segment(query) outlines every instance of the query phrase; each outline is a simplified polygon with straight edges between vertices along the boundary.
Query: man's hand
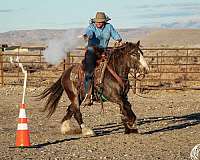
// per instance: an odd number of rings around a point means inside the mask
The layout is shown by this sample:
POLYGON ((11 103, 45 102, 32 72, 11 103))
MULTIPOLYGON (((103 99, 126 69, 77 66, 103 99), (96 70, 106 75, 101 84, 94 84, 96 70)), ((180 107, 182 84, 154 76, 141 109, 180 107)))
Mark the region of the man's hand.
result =
POLYGON ((89 37, 85 34, 86 35, 80 35, 76 38, 82 38, 86 41, 88 41, 89 37))
POLYGON ((84 33, 83 37, 85 41, 88 41, 89 39, 89 37, 85 34, 84 33))
POLYGON ((121 39, 116 41, 115 40, 114 47, 119 47, 123 45, 121 44, 123 44, 121 39))

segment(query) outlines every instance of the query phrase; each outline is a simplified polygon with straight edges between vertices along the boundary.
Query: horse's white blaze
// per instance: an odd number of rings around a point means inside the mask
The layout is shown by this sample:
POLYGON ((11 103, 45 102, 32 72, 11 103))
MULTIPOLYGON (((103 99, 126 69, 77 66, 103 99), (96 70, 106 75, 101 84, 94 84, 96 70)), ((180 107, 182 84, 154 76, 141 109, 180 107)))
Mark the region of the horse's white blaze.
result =
POLYGON ((140 54, 140 62, 144 68, 148 71, 149 71, 149 68, 146 61, 141 53, 140 54))
POLYGON ((138 77, 140 74, 141 73, 136 73, 136 77, 138 77))
POLYGON ((71 129, 70 124, 70 120, 67 120, 63 122, 61 126, 61 133, 64 134, 68 133, 71 129))

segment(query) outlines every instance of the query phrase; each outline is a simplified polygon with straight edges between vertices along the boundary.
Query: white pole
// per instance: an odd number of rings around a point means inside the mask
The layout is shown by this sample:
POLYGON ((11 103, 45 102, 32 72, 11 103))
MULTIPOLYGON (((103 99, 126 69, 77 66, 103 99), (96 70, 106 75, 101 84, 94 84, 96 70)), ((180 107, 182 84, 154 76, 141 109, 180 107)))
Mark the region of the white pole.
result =
MULTIPOLYGON (((24 80, 23 91, 22 104, 25 104, 25 94, 26 90, 27 78, 27 72, 24 68, 22 64, 22 63, 19 62, 19 58, 17 55, 16 62, 14 63, 18 63, 19 67, 21 68, 23 73, 24 73, 24 80)), ((13 63, 12 57, 10 57, 10 62, 13 63)))
POLYGON ((22 104, 26 103, 25 102, 25 96, 26 88, 27 76, 27 72, 23 67, 22 63, 19 63, 19 67, 21 68, 23 73, 24 73, 24 79, 23 92, 22 104))

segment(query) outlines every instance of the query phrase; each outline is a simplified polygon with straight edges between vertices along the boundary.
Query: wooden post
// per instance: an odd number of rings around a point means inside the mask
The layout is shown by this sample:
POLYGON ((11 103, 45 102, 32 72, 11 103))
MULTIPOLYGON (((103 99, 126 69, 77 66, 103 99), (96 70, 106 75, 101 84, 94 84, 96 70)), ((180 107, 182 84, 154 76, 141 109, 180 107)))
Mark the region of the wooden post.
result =
POLYGON ((39 50, 39 54, 40 68, 40 86, 42 83, 42 70, 41 72, 42 64, 42 53, 40 48, 39 50))
POLYGON ((69 66, 71 62, 70 59, 71 55, 70 57, 70 52, 68 52, 68 64, 69 66))
MULTIPOLYGON (((18 79, 18 84, 20 82, 19 77, 20 68, 18 67, 17 77, 18 79)), ((20 59, 19 54, 20 48, 18 47, 17 57, 18 56, 20 59)))
POLYGON ((158 51, 156 55, 157 57, 157 62, 156 60, 157 64, 157 73, 159 73, 159 69, 158 64, 159 63, 158 58, 158 51))
POLYGON ((74 62, 74 58, 75 57, 71 56, 71 61, 72 65, 74 62))
POLYGON ((63 71, 65 71, 66 67, 66 59, 64 59, 63 62, 63 71))
MULTIPOLYGON (((135 78, 133 82, 134 90, 133 88, 133 93, 136 94, 136 91, 137 83, 135 78)), ((134 70, 134 77, 136 77, 136 72, 134 70)))
POLYGON ((189 59, 188 55, 189 57, 189 52, 187 48, 187 53, 186 66, 186 78, 184 78, 185 86, 187 86, 188 82, 187 84, 188 72, 188 65, 189 59))
POLYGON ((188 58, 189 54, 188 53, 189 52, 187 48, 187 54, 186 65, 186 75, 188 71, 188 60, 189 62, 188 58))
POLYGON ((3 87, 4 83, 4 76, 3 63, 3 48, 1 52, 0 50, 0 65, 1 79, 1 84, 3 87))
MULTIPOLYGON (((160 72, 159 65, 159 55, 157 51, 157 73, 159 73, 160 72)), ((161 73, 159 75, 159 84, 160 82, 159 86, 161 83, 161 73)), ((162 56, 162 50, 161 52, 161 58, 162 56)), ((162 57, 161 59, 161 64, 162 62, 162 57)))

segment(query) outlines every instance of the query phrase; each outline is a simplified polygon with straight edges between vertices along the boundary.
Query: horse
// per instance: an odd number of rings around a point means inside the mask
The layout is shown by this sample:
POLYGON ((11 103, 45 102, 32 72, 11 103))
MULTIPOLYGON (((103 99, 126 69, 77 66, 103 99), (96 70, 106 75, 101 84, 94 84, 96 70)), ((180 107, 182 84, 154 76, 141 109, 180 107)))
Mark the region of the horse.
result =
MULTIPOLYGON (((140 41, 136 42, 138 43, 126 42, 122 46, 110 49, 108 62, 104 73, 104 77, 101 86, 102 91, 101 95, 107 98, 107 100, 111 102, 119 105, 122 116, 121 120, 125 128, 125 134, 134 133, 138 133, 137 127, 135 123, 136 119, 136 116, 131 107, 133 107, 128 100, 128 94, 130 86, 128 75, 131 69, 133 69, 137 72, 145 74, 148 72, 149 68, 143 56, 143 53, 139 46, 140 46, 140 41)), ((81 84, 84 80, 84 76, 80 76, 80 72, 84 73, 82 67, 82 63, 72 65, 64 71, 60 77, 53 85, 46 89, 39 95, 39 99, 41 100, 48 97, 45 104, 44 111, 48 111, 48 117, 50 117, 55 111, 58 105, 58 103, 64 91, 65 91, 71 103, 67 108, 66 113, 61 122, 61 133, 65 134, 69 133, 72 128, 70 128, 70 119, 74 116, 80 128, 79 128, 83 136, 94 136, 96 133, 83 122, 82 114, 80 111, 81 104, 84 99, 84 94, 80 90, 80 88, 85 88, 81 84)))

